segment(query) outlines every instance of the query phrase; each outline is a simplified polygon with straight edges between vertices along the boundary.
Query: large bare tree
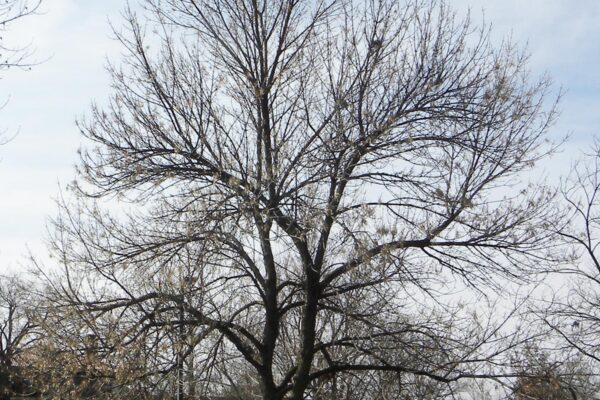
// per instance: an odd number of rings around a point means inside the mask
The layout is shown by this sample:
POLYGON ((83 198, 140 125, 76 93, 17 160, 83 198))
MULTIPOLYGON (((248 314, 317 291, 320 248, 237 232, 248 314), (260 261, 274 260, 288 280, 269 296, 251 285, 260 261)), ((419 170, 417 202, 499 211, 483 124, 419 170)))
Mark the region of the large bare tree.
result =
POLYGON ((445 385, 464 377, 511 376, 500 368, 505 352, 520 343, 489 315, 474 315, 455 300, 483 299, 529 279, 556 260, 546 222, 556 217, 547 189, 523 183, 522 174, 551 150, 545 134, 555 115, 547 79, 533 80, 527 74, 526 55, 509 43, 491 46, 487 30, 455 16, 444 1, 260 0, 148 0, 143 18, 129 11, 125 29, 117 34, 127 54, 121 62, 110 67, 114 90, 108 106, 97 106, 79 127, 92 144, 81 152, 79 202, 66 202, 55 224, 54 252, 66 272, 54 284, 61 296, 54 301, 81 318, 77 333, 98 336, 107 362, 121 362, 117 354, 134 354, 145 362, 112 367, 127 377, 138 376, 164 386, 159 376, 174 376, 177 395, 259 392, 263 399, 344 398, 385 398, 376 392, 360 392, 355 385, 362 378, 378 389, 394 384, 393 393, 410 398, 409 390, 429 387, 423 381, 445 385), (85 197, 130 201, 127 213, 85 197))

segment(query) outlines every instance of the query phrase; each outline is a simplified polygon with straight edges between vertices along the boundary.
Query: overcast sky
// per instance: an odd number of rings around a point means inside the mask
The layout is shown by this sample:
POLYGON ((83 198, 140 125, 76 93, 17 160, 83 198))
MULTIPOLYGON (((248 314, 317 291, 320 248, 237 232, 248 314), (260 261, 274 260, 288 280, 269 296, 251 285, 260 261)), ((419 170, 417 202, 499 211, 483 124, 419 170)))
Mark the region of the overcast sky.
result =
MULTIPOLYGON (((37 60, 46 60, 29 71, 10 70, 2 72, 0 83, 0 99, 10 101, 0 113, 0 126, 10 135, 17 133, 13 140, 0 148, 0 272, 18 267, 29 246, 35 253, 44 253, 43 240, 47 219, 55 213, 54 199, 59 192, 59 183, 63 186, 72 180, 77 148, 81 145, 81 139, 73 121, 87 113, 92 100, 102 102, 109 93, 109 81, 104 69, 106 58, 119 59, 120 48, 112 38, 109 20, 118 27, 121 21, 120 13, 125 4, 125 0, 45 0, 43 14, 19 21, 6 35, 9 41, 35 44, 37 60)), ((494 25, 494 37, 497 41, 508 34, 522 46, 527 46, 532 55, 530 64, 533 76, 549 73, 555 83, 555 90, 561 88, 566 92, 561 104, 562 115, 550 133, 556 138, 571 132, 571 139, 560 155, 553 160, 549 175, 554 176, 569 169, 569 161, 590 144, 593 135, 600 133, 600 0, 447 0, 452 5, 463 13, 470 6, 475 21, 481 21, 483 17, 494 25)))

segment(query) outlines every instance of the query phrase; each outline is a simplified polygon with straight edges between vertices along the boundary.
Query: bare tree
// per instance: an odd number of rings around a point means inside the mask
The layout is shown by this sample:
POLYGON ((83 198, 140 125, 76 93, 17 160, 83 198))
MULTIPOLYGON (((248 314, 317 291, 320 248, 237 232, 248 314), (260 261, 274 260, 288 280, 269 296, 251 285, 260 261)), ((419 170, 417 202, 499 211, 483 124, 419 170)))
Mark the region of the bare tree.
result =
POLYGON ((514 390, 514 399, 519 400, 592 400, 597 398, 598 386, 597 374, 593 372, 595 368, 590 363, 590 360, 579 354, 572 354, 562 353, 541 349, 534 344, 530 344, 515 357, 514 367, 521 375, 516 382, 514 390))
POLYGON ((600 361, 600 343, 598 334, 600 333, 600 263, 598 256, 600 224, 600 144, 597 140, 589 152, 571 168, 571 174, 562 182, 561 199, 568 214, 568 223, 552 227, 558 234, 570 259, 569 263, 561 272, 572 278, 567 292, 557 294, 554 298, 546 301, 538 312, 543 322, 552 329, 566 346, 564 350, 575 350, 595 361, 600 361))
POLYGON ((0 399, 10 399, 12 395, 26 395, 31 389, 25 380, 24 365, 24 355, 38 337, 37 327, 32 317, 30 310, 32 305, 31 296, 22 280, 14 276, 0 276, 0 399))
MULTIPOLYGON (((22 281, 16 277, 0 275, 0 399, 10 398, 14 390, 21 391, 25 389, 18 368, 17 360, 23 351, 31 342, 35 325, 26 311, 30 305, 29 296, 22 281)), ((41 4, 41 0, 5 0, 0 3, 0 33, 5 33, 13 22, 35 12, 41 4)), ((25 60, 30 55, 29 48, 13 48, 6 44, 4 37, 0 35, 0 71, 13 67, 28 67, 25 60)), ((6 140, 0 131, 0 145, 4 144, 6 140)))
POLYGON ((117 35, 128 53, 121 65, 110 67, 114 92, 108 107, 95 107, 80 131, 94 144, 81 154, 80 204, 66 203, 55 222, 54 253, 65 271, 55 283, 63 304, 91 328, 114 331, 106 348, 133 348, 149 362, 143 376, 172 376, 192 354, 196 396, 219 395, 237 387, 239 371, 251 371, 263 399, 323 397, 366 376, 376 385, 392 376, 401 389, 420 380, 448 385, 464 377, 513 376, 500 368, 506 350, 519 344, 497 324, 476 317, 450 298, 453 292, 474 300, 506 290, 511 282, 525 282, 556 260, 550 235, 542 227, 556 216, 547 189, 523 183, 519 176, 553 148, 543 142, 555 110, 547 105, 548 80, 532 81, 526 73, 526 56, 509 43, 491 47, 486 28, 477 29, 451 12, 443 1, 259 0, 148 0, 145 25, 129 11, 126 29, 117 35), (85 196, 130 201, 130 211, 112 214, 85 196))

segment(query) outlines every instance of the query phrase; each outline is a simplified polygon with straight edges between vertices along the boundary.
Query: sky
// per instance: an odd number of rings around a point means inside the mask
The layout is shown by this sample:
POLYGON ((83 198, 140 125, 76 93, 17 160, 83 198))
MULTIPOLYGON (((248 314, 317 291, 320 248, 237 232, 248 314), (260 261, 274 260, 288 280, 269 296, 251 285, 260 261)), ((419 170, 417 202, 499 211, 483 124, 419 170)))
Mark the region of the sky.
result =
MULTIPOLYGON (((0 273, 23 268, 25 257, 29 251, 43 258, 46 253, 44 241, 48 219, 56 213, 55 199, 63 188, 73 179, 78 149, 83 143, 74 122, 88 114, 92 101, 104 102, 110 92, 108 75, 104 68, 107 59, 118 60, 121 49, 113 37, 109 21, 117 27, 122 23, 121 12, 126 4, 126 0, 45 0, 40 14, 17 22, 4 36, 9 43, 31 43, 35 49, 34 59, 41 62, 30 71, 10 70, 0 72, 0 102, 9 101, 0 112, 0 126, 12 140, 0 148, 0 273)), ((471 10, 473 20, 477 23, 483 20, 493 25, 493 37, 496 42, 510 35, 514 41, 531 52, 530 66, 533 77, 547 73, 553 79, 555 92, 561 90, 565 93, 560 105, 561 117, 549 133, 556 139, 570 133, 570 139, 563 147, 562 152, 543 166, 550 180, 568 171, 571 161, 590 145, 595 134, 600 135, 600 8, 599 0, 447 0, 460 13, 471 10)))

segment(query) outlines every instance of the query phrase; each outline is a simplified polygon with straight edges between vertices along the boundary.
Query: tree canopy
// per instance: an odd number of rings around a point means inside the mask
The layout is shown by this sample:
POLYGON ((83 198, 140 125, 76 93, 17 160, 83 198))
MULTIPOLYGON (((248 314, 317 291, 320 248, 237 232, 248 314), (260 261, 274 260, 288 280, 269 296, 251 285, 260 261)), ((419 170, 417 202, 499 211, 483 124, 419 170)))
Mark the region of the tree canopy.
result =
MULTIPOLYGON (((127 54, 110 68, 113 92, 108 106, 96 106, 79 127, 91 144, 82 150, 76 191, 81 201, 65 202, 55 223, 54 252, 65 272, 54 282, 53 304, 68 310, 70 318, 57 316, 48 348, 76 349, 85 362, 94 351, 97 376, 120 390, 138 390, 141 381, 154 393, 171 385, 179 396, 255 393, 265 399, 342 398, 385 398, 383 393, 399 393, 397 398, 424 398, 435 386, 440 399, 452 392, 451 383, 463 378, 514 377, 507 355, 521 339, 504 331, 503 324, 465 310, 450 294, 480 299, 515 282, 527 282, 559 261, 549 224, 561 215, 550 201, 554 193, 540 185, 526 184, 522 174, 554 149, 545 140, 555 114, 547 77, 535 81, 527 72, 527 55, 508 42, 493 47, 486 30, 456 16, 443 1, 262 0, 146 0, 147 12, 141 17, 129 10, 126 27, 117 35, 127 54), (110 198, 131 202, 129 213, 115 212, 102 205, 110 198), (93 337, 92 345, 81 345, 83 337, 93 337)), ((91 370, 76 364, 89 377, 91 370)))

